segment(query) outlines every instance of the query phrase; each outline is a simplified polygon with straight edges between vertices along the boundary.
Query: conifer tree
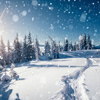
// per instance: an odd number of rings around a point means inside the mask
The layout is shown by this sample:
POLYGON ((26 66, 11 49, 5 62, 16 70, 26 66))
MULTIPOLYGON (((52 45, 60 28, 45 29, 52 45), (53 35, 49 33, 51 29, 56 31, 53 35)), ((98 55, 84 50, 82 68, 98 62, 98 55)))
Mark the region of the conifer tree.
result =
POLYGON ((73 49, 72 45, 72 41, 71 40, 68 46, 68 51, 72 51, 73 49))
POLYGON ((76 46, 76 50, 79 50, 79 43, 77 41, 76 46))
POLYGON ((35 52, 36 60, 39 61, 40 57, 40 52, 39 43, 36 37, 35 46, 35 52))
POLYGON ((28 45, 27 52, 28 56, 27 54, 28 58, 28 61, 33 60, 31 59, 35 58, 35 51, 33 45, 32 47, 32 42, 31 33, 29 31, 28 40, 28 45))
POLYGON ((86 36, 85 32, 84 34, 83 43, 83 49, 86 50, 87 48, 86 36))
POLYGON ((59 58, 58 46, 57 45, 55 41, 52 41, 52 51, 53 57, 54 59, 59 58))
POLYGON ((90 35, 88 35, 87 42, 87 49, 92 49, 92 43, 91 45, 90 35))
POLYGON ((61 49, 60 42, 59 40, 58 48, 58 52, 61 52, 61 49))
POLYGON ((28 48, 26 39, 28 38, 25 36, 23 44, 22 53, 22 62, 24 62, 28 61, 28 57, 26 56, 28 56, 27 52, 28 54, 27 50, 28 48))
POLYGON ((6 62, 6 56, 5 45, 3 41, 3 39, 1 35, 0 46, 0 51, 1 61, 1 65, 3 65, 4 66, 6 62))
POLYGON ((84 46, 83 37, 81 34, 79 37, 79 50, 83 50, 83 44, 84 46))
POLYGON ((64 51, 68 51, 68 40, 66 36, 64 43, 63 50, 64 51))
POLYGON ((12 60, 11 61, 12 57, 12 53, 9 40, 8 39, 7 46, 7 63, 8 65, 11 64, 12 60))
POLYGON ((45 47, 44 45, 45 50, 45 54, 48 59, 50 56, 50 46, 48 41, 45 41, 45 47))
POLYGON ((73 46, 73 51, 76 51, 77 47, 76 49, 76 41, 75 44, 73 46))
POLYGON ((21 62, 21 57, 22 59, 21 55, 22 55, 21 43, 20 43, 18 38, 18 34, 17 34, 15 39, 14 42, 14 50, 13 54, 14 60, 13 59, 14 63, 18 63, 21 62))

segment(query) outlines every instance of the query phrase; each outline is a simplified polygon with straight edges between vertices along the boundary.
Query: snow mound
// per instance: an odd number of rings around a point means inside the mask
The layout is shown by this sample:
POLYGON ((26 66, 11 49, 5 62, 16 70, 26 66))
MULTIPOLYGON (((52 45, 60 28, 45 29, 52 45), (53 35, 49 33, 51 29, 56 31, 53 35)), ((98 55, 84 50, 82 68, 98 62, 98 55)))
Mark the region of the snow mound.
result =
POLYGON ((6 82, 10 80, 11 78, 7 75, 5 75, 1 77, 1 80, 4 82, 6 82))
POLYGON ((11 78, 16 76, 17 74, 17 72, 13 70, 12 69, 10 73, 11 77, 11 78))

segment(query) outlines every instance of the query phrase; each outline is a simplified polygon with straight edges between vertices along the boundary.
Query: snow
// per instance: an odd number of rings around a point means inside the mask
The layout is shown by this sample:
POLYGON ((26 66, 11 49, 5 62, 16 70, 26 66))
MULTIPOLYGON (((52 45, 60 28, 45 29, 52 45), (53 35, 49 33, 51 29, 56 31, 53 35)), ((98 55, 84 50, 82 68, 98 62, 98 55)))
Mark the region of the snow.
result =
POLYGON ((18 15, 13 15, 12 19, 14 23, 15 22, 18 22, 19 18, 18 15))
POLYGON ((54 30, 54 28, 53 24, 51 24, 50 29, 53 30, 54 30))
POLYGON ((34 21, 34 17, 32 17, 32 21, 34 21))
POLYGON ((55 8, 51 7, 49 7, 48 6, 49 10, 53 10, 55 8))
POLYGON ((32 0, 32 4, 33 6, 37 6, 38 5, 38 1, 36 0, 32 0))
POLYGON ((11 79, 10 76, 9 76, 5 74, 5 75, 2 76, 1 79, 3 82, 8 81, 11 79))
POLYGON ((100 57, 99 59, 97 58, 93 58, 93 65, 85 71, 84 75, 85 79, 85 83, 88 88, 88 92, 87 90, 90 99, 93 100, 99 100, 100 98, 100 83, 99 85, 100 81, 100 57))
POLYGON ((86 14, 84 13, 82 13, 80 18, 80 22, 85 22, 86 20, 86 14))
POLYGON ((69 25, 69 29, 72 30, 73 29, 73 25, 69 25))
POLYGON ((27 11, 23 11, 22 14, 22 16, 26 16, 27 15, 27 11))
MULTIPOLYGON (((100 50, 89 50, 87 51, 83 51, 65 52, 61 52, 60 55, 60 59, 55 59, 47 61, 35 61, 35 60, 25 63, 21 64, 17 64, 14 69, 17 73, 18 75, 15 77, 9 82, 0 85, 0 99, 7 100, 13 100, 17 99, 26 100, 69 100, 99 100, 100 96, 100 85, 99 87, 100 79, 99 81, 100 77, 100 50)), ((10 70, 8 67, 7 71, 7 75, 10 71, 10 70)))

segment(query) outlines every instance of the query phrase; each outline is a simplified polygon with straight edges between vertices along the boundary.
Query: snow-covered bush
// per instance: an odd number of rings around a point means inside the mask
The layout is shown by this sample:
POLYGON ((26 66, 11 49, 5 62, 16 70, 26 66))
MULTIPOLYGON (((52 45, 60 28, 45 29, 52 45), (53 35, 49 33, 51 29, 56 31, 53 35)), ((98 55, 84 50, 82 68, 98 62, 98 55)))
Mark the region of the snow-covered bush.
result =
POLYGON ((10 76, 6 74, 8 73, 6 73, 7 69, 5 65, 3 69, 3 70, 5 73, 1 76, 1 80, 2 82, 6 82, 10 80, 10 76))
POLYGON ((12 63, 10 67, 11 67, 11 71, 10 72, 11 78, 15 77, 17 74, 17 72, 13 70, 15 67, 16 66, 12 63))
POLYGON ((9 76, 6 74, 1 77, 2 82, 6 82, 10 80, 11 79, 10 76, 9 76))

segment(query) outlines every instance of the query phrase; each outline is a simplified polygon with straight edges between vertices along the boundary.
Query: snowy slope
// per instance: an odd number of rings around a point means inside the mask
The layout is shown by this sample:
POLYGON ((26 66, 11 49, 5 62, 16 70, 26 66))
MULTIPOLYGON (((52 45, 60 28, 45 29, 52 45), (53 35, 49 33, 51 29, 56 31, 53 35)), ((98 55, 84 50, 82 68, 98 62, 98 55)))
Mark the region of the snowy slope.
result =
MULTIPOLYGON (((16 65, 15 71, 18 73, 18 76, 17 76, 10 81, 11 82, 1 84, 0 87, 0 100, 44 100, 86 100, 90 100, 92 97, 92 100, 100 100, 97 98, 100 98, 100 88, 99 84, 100 80, 97 79, 100 79, 100 67, 99 69, 100 63, 100 51, 96 51, 92 50, 93 51, 86 51, 68 52, 64 52, 60 54, 60 59, 57 59, 49 61, 42 61, 36 62, 38 61, 32 61, 27 63, 21 64, 16 65), (94 77, 97 76, 99 77, 94 77), (93 95, 94 93, 94 97, 93 95)), ((9 67, 8 69, 8 74, 9 72, 9 67)))
POLYGON ((97 58, 93 58, 93 62, 94 61, 92 66, 87 69, 84 74, 85 80, 84 82, 86 87, 87 87, 88 90, 87 93, 88 94, 90 99, 93 100, 100 100, 100 57, 99 59, 97 58))

